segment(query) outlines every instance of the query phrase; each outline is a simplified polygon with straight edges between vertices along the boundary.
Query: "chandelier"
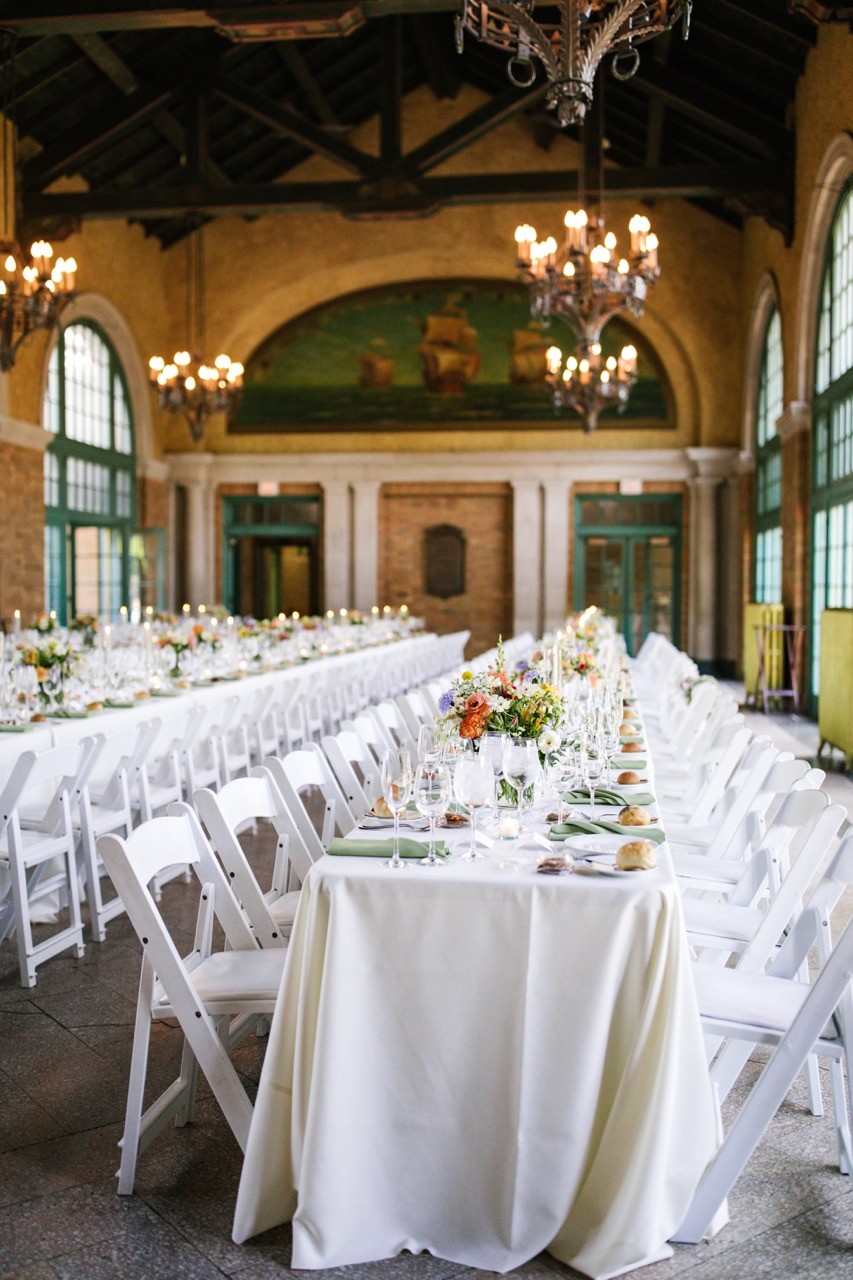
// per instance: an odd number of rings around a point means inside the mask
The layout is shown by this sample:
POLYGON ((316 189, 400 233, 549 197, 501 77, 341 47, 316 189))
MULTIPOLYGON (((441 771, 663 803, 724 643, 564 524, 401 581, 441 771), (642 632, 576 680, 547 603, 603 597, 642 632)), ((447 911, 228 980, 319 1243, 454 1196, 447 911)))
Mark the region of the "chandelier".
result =
POLYGON ((553 235, 539 241, 535 228, 526 224, 516 227, 517 266, 521 279, 529 288, 532 316, 547 323, 553 315, 562 318, 571 326, 579 342, 590 349, 598 342, 605 323, 619 311, 626 310, 636 317, 641 315, 649 287, 659 276, 657 236, 651 232, 649 219, 638 213, 629 221, 630 247, 625 257, 620 254, 616 234, 606 231, 603 214, 590 217, 582 207, 577 212, 569 210, 564 217, 565 237, 561 247, 553 235))
POLYGON ((222 353, 209 365, 198 353, 204 347, 204 303, 203 286, 204 266, 202 229, 200 225, 187 238, 186 286, 188 350, 177 351, 168 363, 162 356, 153 356, 149 361, 149 380, 158 393, 158 403, 161 411, 180 414, 188 424, 192 440, 197 443, 203 438, 206 421, 212 413, 228 411, 235 405, 242 391, 244 366, 222 353))
POLYGON ((0 127, 2 131, 2 175, 0 181, 0 372, 6 373, 12 368, 21 345, 38 330, 51 328, 57 322, 61 312, 74 295, 77 264, 73 257, 55 257, 52 245, 44 239, 35 240, 28 251, 19 246, 15 237, 16 209, 16 128, 10 87, 14 81, 15 37, 5 32, 3 54, 5 94, 0 111, 0 127))
POLYGON ((546 105, 556 111, 561 126, 583 120, 592 101, 594 76, 603 58, 613 54, 612 70, 617 79, 627 80, 638 70, 640 60, 637 45, 672 28, 682 18, 684 39, 688 38, 692 0, 558 0, 544 7, 559 10, 559 21, 538 21, 533 17, 538 0, 462 0, 462 8, 455 21, 456 48, 461 54, 466 31, 480 41, 508 53, 507 76, 517 88, 531 87, 536 77, 535 61, 541 64, 549 84, 546 105))
POLYGON ((630 344, 623 347, 618 357, 610 356, 604 359, 600 342, 587 347, 580 346, 576 355, 569 356, 563 367, 563 352, 556 346, 550 347, 546 353, 548 383, 552 390, 554 406, 557 410, 572 408, 579 414, 584 432, 589 434, 597 427, 599 414, 607 408, 623 408, 637 379, 637 349, 630 344))

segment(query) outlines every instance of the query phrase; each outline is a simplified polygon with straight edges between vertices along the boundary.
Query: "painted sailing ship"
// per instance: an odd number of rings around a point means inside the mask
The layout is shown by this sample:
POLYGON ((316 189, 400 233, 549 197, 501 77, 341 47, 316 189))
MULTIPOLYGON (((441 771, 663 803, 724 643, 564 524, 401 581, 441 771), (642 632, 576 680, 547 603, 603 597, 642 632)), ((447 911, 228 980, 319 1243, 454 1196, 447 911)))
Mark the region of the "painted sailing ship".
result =
POLYGON ((480 370, 481 356, 477 343, 477 332, 468 322, 467 314, 450 301, 440 311, 427 317, 423 329, 423 339, 417 348, 424 364, 423 380, 429 390, 441 394, 460 394, 480 370))
POLYGON ((510 348, 510 361, 509 380, 512 385, 521 386, 532 386, 545 385, 548 371, 546 352, 553 343, 553 339, 546 336, 541 326, 532 324, 525 329, 513 331, 513 342, 510 348))
POLYGON ((361 365, 361 373, 358 384, 364 389, 383 389, 392 385, 395 369, 395 363, 393 359, 370 350, 360 353, 358 358, 361 365))

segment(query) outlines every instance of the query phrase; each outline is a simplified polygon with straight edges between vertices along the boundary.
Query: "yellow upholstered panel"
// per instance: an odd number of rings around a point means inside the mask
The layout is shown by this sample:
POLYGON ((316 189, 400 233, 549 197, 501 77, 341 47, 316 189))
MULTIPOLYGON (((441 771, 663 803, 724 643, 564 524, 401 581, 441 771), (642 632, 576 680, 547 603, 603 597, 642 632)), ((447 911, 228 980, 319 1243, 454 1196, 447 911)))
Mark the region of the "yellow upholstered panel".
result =
MULTIPOLYGON (((782 625, 784 621, 783 606, 779 604, 753 603, 746 605, 744 623, 744 681, 747 697, 757 694, 758 666, 758 648, 755 627, 767 625, 782 625)), ((765 682, 768 689, 782 688, 784 671, 784 639, 782 633, 768 635, 765 647, 765 682)))
POLYGON ((818 716, 821 744, 827 742, 843 751, 848 761, 853 757, 853 610, 831 609, 821 613, 819 712, 818 716))

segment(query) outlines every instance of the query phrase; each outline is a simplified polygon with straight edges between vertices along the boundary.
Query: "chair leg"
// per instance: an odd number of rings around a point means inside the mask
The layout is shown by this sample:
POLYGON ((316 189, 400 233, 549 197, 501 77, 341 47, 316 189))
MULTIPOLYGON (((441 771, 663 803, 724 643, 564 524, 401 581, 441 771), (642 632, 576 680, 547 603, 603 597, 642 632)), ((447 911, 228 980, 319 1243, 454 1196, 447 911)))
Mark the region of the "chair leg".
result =
MULTIPOLYGON (((36 985, 36 965, 30 958, 33 951, 33 943, 29 912, 29 901, 28 882, 25 869, 19 858, 12 854, 10 861, 11 890, 13 902, 19 967, 22 987, 30 988, 36 985)), ((42 867, 36 867, 34 871, 34 880, 41 871, 42 867)))
POLYGON ((130 1195, 133 1191, 139 1146, 143 1099, 146 1077, 151 1025, 151 1006, 154 978, 153 969, 147 959, 143 957, 138 994, 135 1022, 134 1036, 122 1148, 118 1190, 118 1195, 130 1195))
POLYGON ((180 1079, 184 1085, 183 1101, 175 1116, 175 1127, 183 1127, 194 1120, 198 1075, 198 1062, 188 1042, 185 1037, 180 1070, 180 1079))
POLYGON ((830 1063, 830 1077, 839 1155, 839 1166, 841 1174, 850 1175, 853 1170, 853 1146, 851 1139, 843 1065, 841 1061, 833 1059, 830 1063))

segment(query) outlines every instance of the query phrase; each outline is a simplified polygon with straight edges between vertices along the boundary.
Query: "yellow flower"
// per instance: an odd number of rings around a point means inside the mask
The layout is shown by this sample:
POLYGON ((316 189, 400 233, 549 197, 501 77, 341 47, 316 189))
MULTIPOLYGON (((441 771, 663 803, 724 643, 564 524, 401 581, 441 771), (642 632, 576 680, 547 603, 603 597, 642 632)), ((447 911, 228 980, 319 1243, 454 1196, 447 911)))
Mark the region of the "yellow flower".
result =
POLYGON ((469 680, 473 679, 473 674, 470 670, 466 670, 461 673, 461 680, 469 680))

